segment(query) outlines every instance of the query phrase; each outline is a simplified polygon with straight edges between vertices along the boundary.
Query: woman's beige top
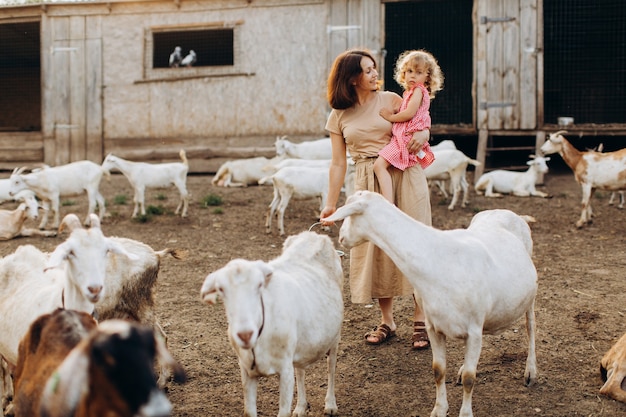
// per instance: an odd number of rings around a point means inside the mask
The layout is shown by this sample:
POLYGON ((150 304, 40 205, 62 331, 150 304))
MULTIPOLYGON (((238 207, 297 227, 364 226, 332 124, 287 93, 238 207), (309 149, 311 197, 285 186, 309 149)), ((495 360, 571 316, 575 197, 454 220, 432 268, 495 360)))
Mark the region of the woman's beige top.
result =
MULTIPOLYGON (((397 109, 401 102, 400 96, 391 92, 377 92, 376 97, 363 105, 358 105, 345 110, 332 110, 325 127, 329 132, 343 135, 349 153, 356 162, 355 190, 367 190, 379 192, 379 188, 373 172, 373 164, 380 149, 388 143, 391 137, 392 124, 379 115, 380 108, 397 109)), ((350 286, 352 303, 369 303, 374 298, 387 298, 412 294, 413 288, 393 263, 379 248, 368 242, 352 249, 350 255, 350 286)), ((403 171, 390 167, 392 177, 395 204, 403 211, 413 218, 429 225, 431 224, 431 209, 426 178, 420 166, 416 165, 403 171)))

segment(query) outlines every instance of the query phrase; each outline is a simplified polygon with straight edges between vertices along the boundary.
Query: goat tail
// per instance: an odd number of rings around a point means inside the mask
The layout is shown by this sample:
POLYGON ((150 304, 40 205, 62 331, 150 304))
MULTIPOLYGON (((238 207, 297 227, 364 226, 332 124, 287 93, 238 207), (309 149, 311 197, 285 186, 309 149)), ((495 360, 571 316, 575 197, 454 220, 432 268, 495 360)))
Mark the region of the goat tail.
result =
POLYGON ((169 254, 170 255, 174 258, 178 260, 182 260, 186 259, 188 255, 188 250, 178 249, 166 248, 166 249, 156 252, 157 256, 161 259, 167 255, 169 254))
POLYGON ((469 159, 468 163, 474 166, 479 166, 483 164, 479 161, 474 159, 469 159))
POLYGON ((184 149, 181 149, 179 153, 179 155, 181 159, 183 164, 188 166, 188 160, 186 156, 186 153, 184 149))

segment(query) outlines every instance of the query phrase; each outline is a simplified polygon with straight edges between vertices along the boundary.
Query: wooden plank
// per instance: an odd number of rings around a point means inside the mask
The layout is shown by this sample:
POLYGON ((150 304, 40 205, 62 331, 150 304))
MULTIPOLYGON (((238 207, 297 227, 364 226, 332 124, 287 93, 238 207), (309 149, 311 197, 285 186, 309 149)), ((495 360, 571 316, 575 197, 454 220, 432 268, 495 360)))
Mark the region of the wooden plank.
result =
POLYGON ((502 96, 501 101, 504 103, 514 103, 514 105, 501 107, 499 112, 500 124, 505 129, 519 129, 519 102, 520 96, 519 73, 520 30, 519 7, 519 0, 510 0, 502 2, 503 8, 503 18, 513 18, 513 20, 502 23, 502 80, 502 96))
POLYGON ((72 52, 56 52, 56 48, 69 48, 69 18, 56 18, 51 21, 51 36, 53 40, 52 50, 46 52, 52 54, 52 64, 49 70, 49 79, 53 86, 52 94, 50 98, 54 114, 53 121, 54 130, 53 135, 55 143, 55 151, 51 158, 46 157, 46 161, 52 165, 60 165, 70 162, 69 148, 70 150, 70 97, 69 93, 70 87, 69 79, 70 75, 70 63, 69 54, 72 52))
POLYGON ((73 50, 69 53, 70 65, 70 123, 73 127, 69 129, 70 137, 70 146, 69 151, 70 161, 78 161, 86 158, 86 145, 85 128, 86 116, 85 67, 85 16, 74 16, 70 18, 70 40, 69 45, 73 50))
POLYGON ((86 26, 87 34, 85 42, 86 86, 86 118, 85 122, 86 150, 85 158, 92 161, 99 163, 103 160, 103 117, 102 88, 103 82, 102 65, 102 31, 101 33, 102 20, 102 16, 86 17, 86 26))
MULTIPOLYGON (((502 61, 502 53, 503 49, 502 42, 503 37, 502 24, 498 22, 489 22, 484 24, 488 26, 487 37, 486 62, 487 60, 487 103, 498 103, 503 101, 502 82, 502 70, 503 66, 502 61)), ((496 107, 488 107, 488 129, 499 129, 503 128, 502 121, 500 117, 500 110, 496 107)), ((501 1, 497 0, 488 0, 487 17, 503 17, 503 6, 501 1)))
POLYGON ((524 129, 533 129, 537 128, 537 99, 538 95, 537 80, 537 56, 538 52, 537 23, 537 0, 520 0, 520 28, 521 32, 520 41, 520 51, 519 74, 520 81, 519 90, 519 128, 524 129))
MULTIPOLYGON (((536 65, 537 71, 536 77, 537 87, 537 118, 536 123, 538 128, 543 128, 545 120, 544 113, 544 56, 543 52, 544 50, 544 30, 543 13, 539 12, 537 15, 537 27, 536 25, 537 37, 536 41, 537 53, 536 57, 537 59, 536 65)), ((537 10, 543 11, 543 0, 537 0, 537 10)))
POLYGON ((473 8, 473 18, 472 16, 474 31, 474 54, 475 68, 474 76, 475 92, 474 107, 476 114, 476 129, 484 129, 488 128, 488 114, 487 109, 480 108, 479 103, 487 101, 487 64, 486 60, 487 34, 487 26, 479 23, 480 17, 486 15, 487 11, 487 0, 475 0, 473 8))

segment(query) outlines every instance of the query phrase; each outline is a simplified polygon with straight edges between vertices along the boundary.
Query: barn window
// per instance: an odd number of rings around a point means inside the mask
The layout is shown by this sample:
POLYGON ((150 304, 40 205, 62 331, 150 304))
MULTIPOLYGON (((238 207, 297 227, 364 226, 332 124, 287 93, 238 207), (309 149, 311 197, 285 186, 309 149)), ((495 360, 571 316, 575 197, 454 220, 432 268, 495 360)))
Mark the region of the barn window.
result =
POLYGON ((13 23, 0 24, 0 94, 0 131, 41 131, 41 74, 40 51, 40 35, 39 22, 17 22, 13 23))
POLYGON ((240 49, 238 42, 238 32, 243 21, 233 22, 214 22, 195 25, 154 27, 150 28, 146 36, 145 60, 146 76, 147 80, 175 80, 183 78, 213 76, 235 75, 246 72, 241 69, 240 49), (190 66, 178 64, 170 66, 170 55, 174 52, 176 47, 180 47, 180 54, 183 59, 193 51, 195 58, 190 66))
POLYGON ((227 65, 232 66, 234 63, 234 50, 233 46, 234 34, 234 28, 219 29, 178 31, 154 33, 154 43, 153 68, 169 68, 169 57, 176 47, 181 47, 181 56, 184 57, 192 50, 196 53, 196 62, 192 65, 196 67, 211 66, 222 66, 227 65))

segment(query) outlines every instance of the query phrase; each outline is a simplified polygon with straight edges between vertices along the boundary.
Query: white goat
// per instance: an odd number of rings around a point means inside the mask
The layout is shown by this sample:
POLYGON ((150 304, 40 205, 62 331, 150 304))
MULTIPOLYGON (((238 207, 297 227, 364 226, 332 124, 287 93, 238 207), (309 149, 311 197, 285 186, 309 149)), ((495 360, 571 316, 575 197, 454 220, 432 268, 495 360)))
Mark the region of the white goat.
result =
MULTIPOLYGON (((22 203, 14 210, 0 210, 0 240, 9 240, 21 236, 37 236, 52 237, 57 235, 56 231, 48 231, 25 227, 25 223, 27 219, 36 220, 38 216, 38 204, 33 194, 26 197, 26 202, 22 203)), ((30 192, 26 190, 17 194, 28 193, 30 192)))
MULTIPOLYGON (((431 146, 431 150, 437 158, 437 153, 442 150, 446 150, 457 149, 457 148, 453 140, 444 140, 439 143, 431 146)), ((438 188, 446 200, 449 196, 446 190, 446 185, 450 180, 428 180, 430 184, 435 184, 438 188)), ((467 180, 463 177, 461 186, 464 191, 467 190, 468 185, 467 180)))
POLYGON ((465 177, 468 165, 479 166, 480 162, 470 158, 461 151, 456 149, 443 149, 435 152, 435 161, 424 170, 426 176, 428 180, 450 180, 450 188, 452 189, 453 195, 451 202, 447 208, 452 211, 458 200, 459 194, 463 189, 463 198, 461 203, 461 207, 465 207, 468 202, 468 190, 467 181, 465 177))
MULTIPOLYGON (((54 214, 53 228, 58 228, 60 219, 59 207, 60 203, 60 197, 78 195, 86 192, 88 197, 88 213, 85 219, 85 225, 88 225, 90 214, 95 212, 96 204, 99 209, 98 219, 102 220, 105 214, 105 201, 99 190, 99 185, 103 174, 109 174, 102 170, 101 166, 93 162, 85 160, 54 167, 46 167, 24 174, 25 167, 15 169, 9 178, 11 183, 9 195, 13 197, 22 190, 30 189, 42 200, 49 205, 54 214)), ((44 230, 48 221, 48 211, 45 210, 39 228, 44 230)))
POLYGON ((292 158, 309 159, 332 159, 332 147, 330 138, 325 138, 298 143, 294 143, 288 140, 286 136, 278 137, 277 138, 275 143, 276 155, 292 158))
POLYGON ((0 259, 0 348, 0 354, 12 368, 17 362, 19 340, 26 334, 31 323, 42 314, 49 313, 60 307, 85 312, 89 314, 93 313, 95 305, 105 294, 105 282, 107 253, 114 252, 136 260, 135 256, 125 251, 123 247, 107 238, 102 234, 98 217, 94 214, 90 215, 90 229, 83 229, 77 216, 69 213, 62 221, 59 231, 67 227, 71 235, 50 254, 43 253, 31 245, 20 246, 15 252, 0 259))
POLYGON ((110 154, 105 158, 101 168, 108 172, 113 169, 119 170, 128 180, 134 190, 134 209, 132 215, 133 219, 140 213, 145 216, 145 188, 161 188, 168 187, 172 185, 176 186, 180 194, 180 200, 174 214, 179 214, 182 208, 181 217, 187 217, 189 195, 186 185, 186 179, 189 167, 185 151, 182 148, 179 153, 182 162, 155 164, 129 161, 110 154))
POLYGON ((269 206, 266 218, 266 232, 271 233, 272 220, 275 215, 277 216, 278 229, 281 236, 285 235, 284 224, 284 215, 287 207, 291 199, 302 200, 316 198, 320 198, 320 211, 324 208, 327 199, 329 186, 328 181, 328 167, 300 167, 292 166, 281 169, 271 176, 262 179, 258 182, 261 184, 272 181, 274 188, 273 199, 269 206))
POLYGON ((566 131, 559 131, 550 135, 540 149, 545 155, 558 153, 572 170, 576 180, 582 187, 582 206, 581 215, 575 226, 579 228, 592 221, 593 212, 591 206, 590 200, 595 190, 600 189, 610 191, 626 190, 626 148, 613 152, 602 153, 594 151, 580 152, 566 139, 562 135, 566 131))
POLYGON ((280 377, 280 401, 278 417, 302 417, 307 415, 307 402, 304 382, 306 367, 328 354, 328 377, 324 414, 329 415, 338 415, 335 394, 335 372, 338 346, 343 318, 342 284, 343 280, 341 261, 329 237, 306 231, 286 239, 281 256, 269 262, 235 259, 219 270, 208 275, 202 285, 201 296, 206 303, 213 304, 218 296, 222 297, 229 325, 228 334, 231 345, 238 356, 244 393, 244 417, 257 417, 256 396, 259 377, 278 373, 280 377), (294 386, 294 366, 297 385, 297 405, 290 415, 294 386))
POLYGON ((501 197, 505 194, 510 194, 521 197, 536 196, 544 198, 549 197, 549 194, 536 190, 535 186, 540 174, 545 174, 549 171, 546 162, 551 158, 531 155, 531 160, 527 161, 528 169, 523 172, 519 172, 504 170, 495 170, 484 174, 479 178, 474 187, 477 194, 481 195, 484 192, 485 197, 501 197))
POLYGON ((463 401, 460 411, 462 417, 472 417, 471 399, 482 342, 482 334, 503 331, 525 314, 529 346, 524 377, 527 385, 533 384, 537 377, 535 345, 535 326, 534 303, 537 291, 537 273, 532 260, 532 240, 529 226, 521 217, 508 210, 486 210, 475 215, 467 229, 441 231, 416 221, 385 200, 380 194, 361 190, 347 199, 346 204, 324 220, 330 222, 345 219, 341 227, 339 241, 343 246, 351 248, 368 240, 386 252, 415 288, 417 300, 426 315, 427 331, 433 351, 433 368, 437 390, 435 405, 431 417, 446 417, 448 409, 445 380, 446 366, 446 338, 465 339, 465 358, 459 374, 463 387, 463 401))
MULTIPOLYGON (((108 254, 107 261, 105 284, 106 291, 100 302, 96 305, 95 314, 98 320, 121 319, 135 321, 152 327, 157 335, 167 344, 167 335, 159 323, 157 315, 155 302, 157 281, 161 262, 164 257, 170 255, 176 259, 182 259, 186 256, 186 252, 181 250, 168 248, 160 251, 154 251, 150 246, 135 240, 118 237, 110 237, 109 239, 122 247, 126 252, 134 256, 134 261, 127 257, 113 252, 108 254)), ((160 388, 164 388, 171 375, 170 369, 165 364, 161 363, 158 384, 160 388)))
POLYGON ((256 185, 260 179, 268 175, 267 167, 285 158, 282 157, 275 157, 271 159, 264 157, 255 157, 253 158, 247 158, 228 161, 223 163, 218 170, 211 181, 213 185, 227 187, 246 187, 250 185, 256 185))

